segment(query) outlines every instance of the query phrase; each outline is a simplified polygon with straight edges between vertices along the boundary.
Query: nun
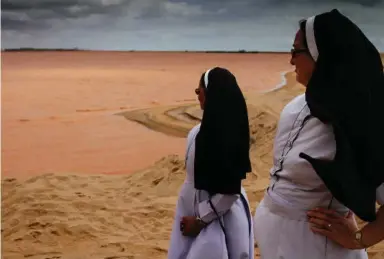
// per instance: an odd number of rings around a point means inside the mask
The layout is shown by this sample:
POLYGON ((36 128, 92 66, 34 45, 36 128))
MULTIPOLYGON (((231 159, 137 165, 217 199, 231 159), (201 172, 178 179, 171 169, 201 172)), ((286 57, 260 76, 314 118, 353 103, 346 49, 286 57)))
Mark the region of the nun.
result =
POLYGON ((198 97, 203 113, 202 121, 190 131, 187 138, 186 161, 186 179, 181 188, 178 199, 168 254, 168 259, 254 259, 254 242, 252 217, 247 196, 241 182, 251 170, 251 165, 249 156, 250 144, 250 134, 246 102, 234 75, 225 68, 215 67, 202 74, 198 87, 195 91, 198 97))
MULTIPOLYGON (((384 126, 382 121, 384 109, 383 101, 384 95, 384 84, 383 67, 379 52, 375 48, 356 25, 336 11, 315 16, 308 28, 308 33, 316 35, 326 35, 333 38, 337 35, 340 42, 332 45, 316 44, 315 40, 308 41, 308 46, 315 54, 322 50, 327 53, 329 48, 336 52, 336 46, 342 47, 344 54, 353 53, 353 61, 343 57, 332 57, 334 61, 338 62, 354 74, 338 73, 333 82, 334 90, 321 88, 320 80, 314 81, 309 85, 307 93, 308 104, 312 107, 313 112, 327 121, 325 110, 331 111, 335 118, 328 120, 336 126, 335 133, 338 155, 333 162, 324 162, 315 160, 307 155, 302 156, 311 163, 334 195, 352 210, 348 217, 342 217, 334 211, 321 208, 316 208, 308 213, 313 231, 331 239, 346 248, 353 249, 367 248, 376 244, 384 239, 384 172, 380 163, 382 151, 384 126), (333 96, 334 102, 338 99, 340 107, 331 107, 335 103, 324 101, 328 91, 336 91, 333 96), (368 223, 360 230, 356 224, 353 217, 354 213, 368 223), (376 200, 381 206, 376 213, 375 206, 376 200), (337 27, 331 30, 325 26, 337 27), (345 83, 348 89, 342 89, 345 83)), ((321 62, 316 75, 321 78, 332 78, 323 70, 330 69, 330 63, 321 62)))
POLYGON ((360 244, 352 250, 326 235, 321 235, 313 229, 322 229, 333 233, 339 230, 335 224, 315 220, 311 211, 316 208, 327 209, 356 226, 352 212, 365 221, 373 222, 378 220, 375 209, 376 201, 383 203, 382 191, 384 179, 384 171, 380 162, 384 143, 384 123, 383 119, 384 103, 384 85, 383 68, 379 53, 358 27, 336 9, 300 21, 300 28, 296 34, 292 50, 291 64, 295 66, 296 80, 306 87, 306 93, 298 96, 285 106, 281 114, 274 143, 273 166, 270 172, 271 180, 263 199, 257 208, 254 218, 255 239, 260 249, 261 258, 270 259, 278 258, 291 259, 364 259, 368 258, 362 242, 362 232, 352 231, 353 242, 360 244))

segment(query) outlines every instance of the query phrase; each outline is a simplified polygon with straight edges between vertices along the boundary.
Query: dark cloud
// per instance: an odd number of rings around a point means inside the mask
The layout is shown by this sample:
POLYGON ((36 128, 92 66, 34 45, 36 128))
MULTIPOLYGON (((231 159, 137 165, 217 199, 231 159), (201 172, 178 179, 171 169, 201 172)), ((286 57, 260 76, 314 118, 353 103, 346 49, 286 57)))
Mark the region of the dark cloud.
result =
POLYGON ((384 48, 384 37, 382 31, 384 24, 384 0, 221 0, 2 0, 2 45, 9 47, 76 47, 90 49, 239 49, 266 50, 289 50, 299 20, 322 12, 337 8, 348 16, 366 31, 376 44, 384 48))
POLYGON ((211 0, 207 1, 203 0, 94 0, 4 0, 1 2, 2 12, 2 30, 28 30, 45 29, 49 26, 53 19, 62 21, 64 24, 66 20, 75 19, 83 19, 92 15, 97 15, 116 18, 124 17, 128 12, 141 19, 154 19, 163 18, 171 15, 175 16, 179 15, 192 22, 208 21, 225 19, 230 20, 244 19, 251 17, 255 20, 263 16, 266 11, 276 8, 281 8, 284 6, 295 6, 299 9, 301 5, 332 3, 357 3, 366 6, 375 6, 381 4, 384 0, 288 0, 211 0), (187 11, 193 8, 195 8, 194 17, 192 18, 187 11), (198 13, 196 10, 202 10, 198 13))
POLYGON ((19 20, 12 18, 7 17, 7 16, 2 14, 1 20, 2 24, 2 30, 9 30, 22 31, 26 29, 26 28, 34 30, 38 30, 45 29, 49 28, 49 26, 46 22, 42 21, 31 21, 19 20))
MULTIPOLYGON (((369 5, 375 5, 380 3, 384 1, 382 0, 320 0, 322 1, 316 0, 211 0, 202 2, 205 5, 212 5, 221 4, 226 5, 229 3, 238 4, 242 5, 243 4, 260 6, 271 5, 277 5, 294 4, 317 3, 321 2, 322 3, 336 3, 340 2, 347 3, 360 4, 365 6, 369 5)), ((194 0, 174 0, 174 2, 186 2, 192 4, 197 2, 194 0)))
POLYGON ((31 9, 52 9, 66 7, 78 4, 80 2, 76 0, 54 1, 48 1, 50 0, 42 1, 29 1, 7 0, 2 0, 1 5, 2 11, 9 11, 21 10, 23 11, 31 9))
POLYGON ((124 11, 128 9, 133 0, 55 0, 3 0, 1 4, 2 6, 2 27, 4 30, 13 29, 26 30, 39 28, 44 29, 48 26, 52 19, 60 20, 64 21, 68 19, 82 19, 92 15, 118 16, 124 14, 124 11), (26 17, 25 19, 19 19, 16 14, 26 17))
POLYGON ((370 6, 372 7, 378 4, 382 3, 382 0, 343 0, 343 2, 350 3, 356 3, 360 4, 364 6, 370 6))

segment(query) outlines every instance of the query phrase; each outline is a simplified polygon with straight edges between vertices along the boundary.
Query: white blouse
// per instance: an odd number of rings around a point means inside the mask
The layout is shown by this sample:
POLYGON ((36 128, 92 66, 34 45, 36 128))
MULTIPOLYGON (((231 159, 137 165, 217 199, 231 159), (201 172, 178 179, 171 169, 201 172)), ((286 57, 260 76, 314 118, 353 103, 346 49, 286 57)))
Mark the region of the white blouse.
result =
POLYGON ((380 205, 384 205, 384 182, 377 190, 377 201, 380 205))
MULTIPOLYGON (((332 160, 336 152, 336 144, 332 126, 324 124, 318 119, 312 116, 305 99, 305 93, 298 96, 285 106, 281 114, 274 142, 273 159, 274 164, 270 172, 271 182, 267 193, 277 202, 283 205, 293 206, 302 209, 311 209, 317 206, 324 206, 338 210, 343 211, 347 209, 334 198, 308 161, 298 156, 301 152, 305 153, 314 158, 328 160, 332 160)), ((384 201, 384 183, 377 192, 378 200, 384 201)))

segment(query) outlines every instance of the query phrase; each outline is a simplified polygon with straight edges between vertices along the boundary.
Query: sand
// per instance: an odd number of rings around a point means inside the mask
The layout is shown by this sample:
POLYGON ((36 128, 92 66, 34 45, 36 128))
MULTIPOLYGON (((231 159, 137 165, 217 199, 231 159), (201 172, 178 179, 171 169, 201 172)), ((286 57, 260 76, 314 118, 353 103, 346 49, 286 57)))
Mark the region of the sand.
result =
MULTIPOLYGON (((3 98, 3 104, 10 114, 3 113, 6 131, 3 130, 3 169, 2 192, 2 258, 67 259, 109 258, 114 259, 166 258, 177 193, 185 177, 184 164, 185 134, 202 118, 196 101, 189 99, 194 82, 178 94, 174 90, 158 96, 158 103, 151 105, 151 97, 139 96, 144 104, 137 102, 135 109, 117 109, 127 103, 116 101, 100 86, 102 99, 93 106, 89 104, 98 98, 93 96, 82 102, 82 97, 91 94, 91 90, 82 96, 72 93, 67 109, 56 108, 61 120, 72 119, 78 130, 94 130, 103 135, 112 130, 111 135, 104 136, 107 143, 102 145, 101 139, 95 137, 84 143, 77 139, 71 140, 75 132, 67 132, 60 123, 50 125, 48 112, 41 108, 40 113, 19 109, 3 98), (53 155, 44 149, 34 150, 38 145, 27 137, 38 138, 50 134, 50 130, 58 130, 57 141, 69 141, 76 153, 70 160, 62 147, 55 149, 47 138, 42 144, 52 148, 53 155), (133 148, 140 156, 119 153, 123 147, 117 145, 119 140, 124 145, 136 143, 133 148), (90 150, 95 154, 87 156, 87 152, 81 152, 75 146, 83 148, 94 141, 100 146, 90 150), (39 161, 31 154, 35 151, 48 157, 39 161), (142 143, 146 138, 156 148, 149 153, 149 146, 142 143), (89 109, 83 112, 88 115, 81 119, 75 109, 89 109), (91 157, 98 159, 102 155, 107 157, 104 161, 94 161, 95 165, 91 166, 91 157), (124 174, 145 163, 145 168, 130 174, 124 174), (26 154, 33 156, 24 163, 7 159, 25 159, 26 154), (62 160, 72 161, 73 167, 65 167, 62 160), (14 120, 21 117, 30 119, 24 122, 14 120), (124 163, 108 164, 122 158, 124 163), (45 173, 43 169, 49 168, 56 173, 45 173), (106 176, 103 170, 116 171, 106 176), (4 139, 4 135, 8 137, 13 136, 20 139, 4 139), (145 162, 141 164, 135 161, 138 157, 145 162), (163 157, 152 164, 157 155, 163 157), (94 127, 104 126, 104 132, 94 127), (137 138, 127 142, 123 138, 137 138), (106 108, 98 112, 99 105, 106 108), (152 143, 159 137, 158 144, 152 143), (16 150, 23 154, 15 155, 16 150), (171 98, 166 94, 175 94, 171 98), (115 134, 115 139, 109 139, 115 134), (108 152, 114 153, 109 157, 108 152), (137 164, 131 167, 130 163, 137 164)), ((268 172, 272 163, 272 143, 280 111, 285 104, 304 89, 295 82, 295 73, 287 73, 285 87, 261 94, 266 88, 244 83, 249 113, 253 143, 251 149, 253 172, 248 177, 244 184, 250 200, 253 213, 268 183, 268 172)), ((384 243, 369 249, 370 258, 384 258, 384 243)), ((194 73, 198 73, 209 58, 205 56, 194 64, 194 73)), ((247 64, 244 57, 237 56, 238 71, 247 64)), ((216 62, 224 62, 226 57, 234 63, 237 58, 227 54, 216 62)), ((42 97, 38 95, 25 97, 31 104, 42 97)), ((9 70, 4 76, 6 82, 10 83, 14 77, 9 70)), ((174 60, 175 71, 180 71, 179 57, 174 60)), ((277 83, 270 85, 270 89, 279 83, 281 71, 275 73, 277 83)), ((17 91, 5 88, 4 92, 10 96, 17 91)), ((128 74, 135 74, 126 67, 128 74)), ((166 78, 174 72, 168 71, 166 78)), ((153 67, 157 66, 155 57, 153 67)), ((148 73, 154 72, 148 67, 148 73)), ((59 108, 64 103, 57 103, 59 108)), ((154 95, 158 89, 153 89, 154 95)))

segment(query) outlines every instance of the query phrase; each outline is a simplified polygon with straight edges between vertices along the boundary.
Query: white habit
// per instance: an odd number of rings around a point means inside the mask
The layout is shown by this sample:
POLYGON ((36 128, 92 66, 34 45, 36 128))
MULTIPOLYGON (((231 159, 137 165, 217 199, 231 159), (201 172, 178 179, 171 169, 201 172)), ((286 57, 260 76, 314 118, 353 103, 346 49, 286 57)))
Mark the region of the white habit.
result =
POLYGON ((348 209, 335 199, 318 176, 309 162, 299 157, 300 151, 316 158, 333 159, 336 152, 336 145, 333 133, 332 127, 324 124, 316 118, 311 116, 310 111, 305 100, 306 95, 302 94, 291 101, 282 111, 274 143, 273 159, 274 165, 270 172, 271 178, 270 184, 263 199, 257 208, 254 218, 255 239, 259 246, 262 259, 364 259, 368 258, 365 250, 349 250, 342 247, 325 237, 311 232, 307 217, 307 211, 316 207, 324 207, 336 210, 341 213, 347 213, 348 209))
POLYGON ((211 201, 219 215, 224 227, 226 235, 225 236, 215 213, 210 206, 208 200, 208 194, 204 191, 199 191, 194 188, 194 166, 195 144, 195 138, 200 128, 200 124, 191 129, 187 139, 186 164, 186 169, 187 173, 185 181, 180 191, 176 209, 176 213, 173 226, 168 254, 168 259, 254 259, 254 240, 252 218, 247 197, 242 187, 242 194, 245 198, 245 201, 238 195, 224 195, 218 194, 213 196, 211 201), (196 238, 192 238, 183 236, 180 230, 180 221, 183 216, 199 216, 203 221, 208 222, 212 221, 196 238))

